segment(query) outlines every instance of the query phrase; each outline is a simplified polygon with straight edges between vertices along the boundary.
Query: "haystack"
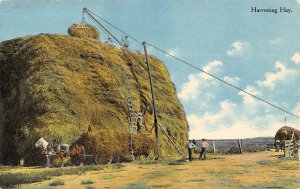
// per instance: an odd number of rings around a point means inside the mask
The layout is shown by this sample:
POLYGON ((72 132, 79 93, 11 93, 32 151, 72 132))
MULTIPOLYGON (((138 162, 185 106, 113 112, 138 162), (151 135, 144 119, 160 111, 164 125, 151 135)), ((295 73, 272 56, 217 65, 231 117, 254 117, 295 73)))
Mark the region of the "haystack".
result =
POLYGON ((275 140, 281 140, 279 141, 286 140, 291 140, 292 138, 293 132, 294 134, 294 139, 299 139, 300 137, 300 131, 292 127, 287 126, 283 126, 285 127, 282 127, 277 131, 275 136, 275 140))
POLYGON ((99 38, 99 32, 96 27, 93 26, 88 24, 82 23, 80 24, 74 24, 68 28, 68 34, 73 37, 86 38, 100 39, 99 38))

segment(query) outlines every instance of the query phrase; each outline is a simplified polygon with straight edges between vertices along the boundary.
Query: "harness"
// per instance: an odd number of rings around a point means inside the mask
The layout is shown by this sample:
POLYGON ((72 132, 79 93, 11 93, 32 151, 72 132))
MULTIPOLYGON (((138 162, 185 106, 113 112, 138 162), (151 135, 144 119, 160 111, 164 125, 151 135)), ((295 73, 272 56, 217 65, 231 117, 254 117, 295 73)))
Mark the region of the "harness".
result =
MULTIPOLYGON (((61 149, 61 146, 66 148, 66 154, 69 159, 70 157, 70 150, 69 152, 70 145, 68 144, 58 144, 57 148, 56 153, 59 153, 61 149)), ((76 148, 76 154, 77 152, 77 146, 76 148)))

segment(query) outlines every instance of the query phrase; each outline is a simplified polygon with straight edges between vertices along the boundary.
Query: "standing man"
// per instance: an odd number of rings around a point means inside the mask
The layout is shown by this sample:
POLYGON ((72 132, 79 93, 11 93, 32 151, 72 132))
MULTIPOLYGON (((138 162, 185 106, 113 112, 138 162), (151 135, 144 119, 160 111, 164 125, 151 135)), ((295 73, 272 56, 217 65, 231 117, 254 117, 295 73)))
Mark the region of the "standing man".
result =
POLYGON ((126 49, 127 48, 129 47, 129 43, 128 36, 126 36, 122 38, 122 43, 126 49))
POLYGON ((201 150, 200 154, 199 159, 202 160, 206 159, 206 149, 209 145, 207 141, 204 139, 202 139, 201 146, 201 150))
POLYGON ((192 140, 189 140, 188 144, 187 145, 189 157, 189 161, 192 161, 192 150, 196 147, 194 143, 193 144, 192 140))
POLYGON ((137 132, 139 132, 140 134, 141 130, 142 120, 143 116, 141 112, 137 113, 136 112, 137 120, 137 132))

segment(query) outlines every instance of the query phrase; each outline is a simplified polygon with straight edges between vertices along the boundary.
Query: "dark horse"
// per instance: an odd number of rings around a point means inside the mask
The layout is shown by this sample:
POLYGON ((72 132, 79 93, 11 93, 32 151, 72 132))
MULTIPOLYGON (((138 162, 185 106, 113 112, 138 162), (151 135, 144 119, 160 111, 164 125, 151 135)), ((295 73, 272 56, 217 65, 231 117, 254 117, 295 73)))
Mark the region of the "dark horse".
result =
POLYGON ((62 168, 64 166, 63 161, 64 158, 71 158, 71 160, 73 163, 75 159, 76 160, 79 162, 80 166, 83 166, 85 158, 86 158, 85 150, 84 146, 75 144, 70 145, 66 144, 59 144, 56 146, 56 150, 55 148, 50 146, 49 144, 45 139, 41 138, 36 142, 35 146, 37 147, 41 147, 43 149, 43 153, 46 155, 47 159, 47 167, 50 167, 50 160, 51 156, 56 155, 57 155, 60 157, 62 165, 61 163, 62 168))

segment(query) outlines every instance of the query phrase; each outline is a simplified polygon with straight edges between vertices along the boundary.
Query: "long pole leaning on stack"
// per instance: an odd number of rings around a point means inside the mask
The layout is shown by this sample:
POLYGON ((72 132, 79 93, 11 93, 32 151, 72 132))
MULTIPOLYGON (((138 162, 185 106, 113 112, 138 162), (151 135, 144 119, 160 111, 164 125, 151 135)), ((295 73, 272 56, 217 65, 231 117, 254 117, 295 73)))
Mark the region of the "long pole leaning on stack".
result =
POLYGON ((149 63, 147 50, 146 46, 146 42, 143 42, 144 52, 145 52, 145 56, 147 67, 148 73, 150 84, 151 93, 152 97, 152 101, 154 116, 154 125, 156 141, 156 157, 157 159, 161 157, 161 154, 159 146, 160 141, 159 141, 158 124, 157 118, 156 105, 154 92, 152 79, 151 70, 151 65, 149 63))

